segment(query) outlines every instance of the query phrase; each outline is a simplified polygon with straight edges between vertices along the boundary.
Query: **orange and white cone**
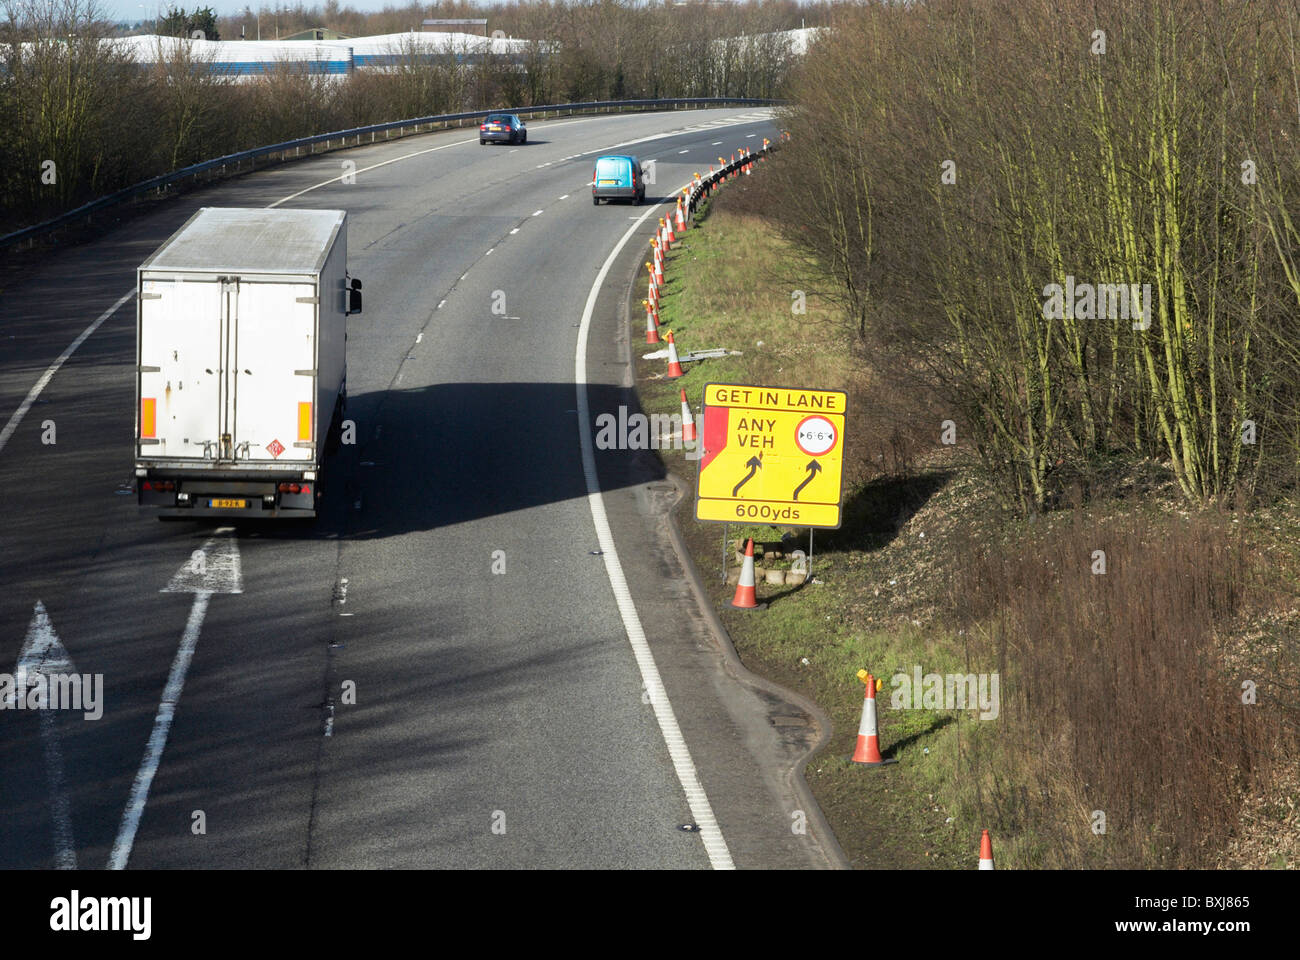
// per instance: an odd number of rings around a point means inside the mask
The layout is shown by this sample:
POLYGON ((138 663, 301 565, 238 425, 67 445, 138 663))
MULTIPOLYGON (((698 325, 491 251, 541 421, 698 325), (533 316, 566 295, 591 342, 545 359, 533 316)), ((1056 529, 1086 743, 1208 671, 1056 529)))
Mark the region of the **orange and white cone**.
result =
POLYGON ((760 609, 764 606, 759 604, 756 597, 754 560, 753 555, 753 541, 751 537, 747 540, 743 564, 735 595, 731 604, 733 608, 744 610, 753 610, 760 609))
POLYGON ((648 299, 642 302, 646 309, 646 344, 655 344, 659 342, 658 328, 653 306, 648 299))
POLYGON ((984 829, 982 833, 980 845, 980 852, 978 870, 995 870, 993 857, 991 840, 988 829, 984 829))
POLYGON ((851 758, 853 762, 871 766, 883 765, 885 761, 880 752, 879 747, 877 718, 875 696, 878 682, 871 674, 861 669, 856 676, 865 683, 866 688, 862 715, 859 728, 856 750, 851 758))
POLYGON ((668 242, 670 245, 676 242, 676 237, 673 225, 673 218, 671 214, 665 219, 665 229, 668 242))
POLYGON ((675 213, 678 231, 685 231, 685 225, 684 204, 683 199, 679 197, 677 203, 676 211, 675 213))
POLYGON ((666 378, 671 379, 681 378, 685 375, 677 353, 673 333, 667 330, 666 338, 668 347, 668 367, 666 378))
POLYGON ((695 441, 697 438, 696 427, 684 389, 680 391, 681 396, 682 438, 683 442, 690 441, 695 441))

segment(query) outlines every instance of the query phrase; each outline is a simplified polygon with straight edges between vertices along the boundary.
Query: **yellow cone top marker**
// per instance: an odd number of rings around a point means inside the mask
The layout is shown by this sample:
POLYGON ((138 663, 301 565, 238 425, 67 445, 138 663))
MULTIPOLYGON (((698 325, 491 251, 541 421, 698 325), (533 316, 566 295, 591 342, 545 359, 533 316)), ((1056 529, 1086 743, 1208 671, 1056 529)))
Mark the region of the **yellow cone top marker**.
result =
MULTIPOLYGON (((872 675, 867 670, 863 669, 858 671, 856 675, 859 680, 865 684, 872 675)), ((882 686, 882 682, 881 678, 875 678, 875 688, 878 693, 882 686)))

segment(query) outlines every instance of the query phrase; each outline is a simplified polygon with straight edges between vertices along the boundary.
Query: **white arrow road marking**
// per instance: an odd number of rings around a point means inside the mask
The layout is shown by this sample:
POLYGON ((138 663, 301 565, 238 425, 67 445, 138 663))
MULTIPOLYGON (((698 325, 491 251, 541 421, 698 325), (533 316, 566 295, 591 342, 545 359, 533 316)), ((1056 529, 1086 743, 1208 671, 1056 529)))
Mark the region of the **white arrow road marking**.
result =
MULTIPOLYGON (((77 869, 77 865, 69 802, 66 791, 65 765, 54 710, 40 709, 41 732, 47 776, 49 782, 56 851, 57 869, 77 869)), ((33 672, 48 677, 55 673, 68 674, 76 673, 69 655, 58 638, 42 602, 38 599, 15 670, 15 696, 26 696, 28 675, 33 672)), ((14 698, 6 698, 6 704, 12 703, 14 698)))
POLYGON ((575 356, 575 379, 582 464, 588 493, 588 502, 607 574, 624 626, 676 773, 701 836, 710 863, 714 869, 734 869, 734 864, 710 803, 700 781, 649 646, 623 571, 607 516, 595 465, 587 384, 587 339, 591 321, 601 288, 617 256, 645 220, 658 210, 653 206, 631 225, 610 253, 596 276, 584 308, 575 356))
POLYGON ((120 870, 126 867, 146 804, 150 787, 161 760, 170 728, 211 597, 215 593, 242 593, 242 577, 238 546, 231 527, 222 527, 187 561, 160 592, 192 592, 195 596, 183 635, 166 683, 143 760, 135 779, 108 865, 109 869, 120 870))

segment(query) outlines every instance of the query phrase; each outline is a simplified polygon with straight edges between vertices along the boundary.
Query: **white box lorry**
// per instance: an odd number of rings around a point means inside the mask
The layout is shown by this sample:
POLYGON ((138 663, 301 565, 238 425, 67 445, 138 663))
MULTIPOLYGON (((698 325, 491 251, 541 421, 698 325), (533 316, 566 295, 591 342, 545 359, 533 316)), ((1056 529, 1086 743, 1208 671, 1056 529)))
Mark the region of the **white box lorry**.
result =
POLYGON ((138 268, 136 449, 135 470, 138 501, 143 511, 171 517, 310 517, 316 514, 326 455, 336 448, 346 400, 346 317, 361 310, 360 281, 348 277, 346 266, 346 216, 343 211, 227 208, 202 208, 138 268))

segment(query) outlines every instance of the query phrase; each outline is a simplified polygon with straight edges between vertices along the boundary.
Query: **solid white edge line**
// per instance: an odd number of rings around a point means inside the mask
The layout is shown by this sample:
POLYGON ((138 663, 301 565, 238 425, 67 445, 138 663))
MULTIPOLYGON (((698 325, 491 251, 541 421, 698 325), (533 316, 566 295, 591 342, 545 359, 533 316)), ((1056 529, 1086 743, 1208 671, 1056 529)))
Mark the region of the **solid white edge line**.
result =
POLYGON ((136 834, 145 809, 151 784, 160 763, 176 708, 206 613, 211 593, 199 590, 195 595, 182 640, 172 665, 148 743, 145 757, 133 783, 131 794, 109 859, 108 870, 123 870, 129 859, 136 834))
POLYGON ((575 383, 582 464, 588 492, 588 502, 608 578, 636 660, 672 762, 712 867, 716 870, 735 869, 730 853, 703 788, 665 690, 628 587, 608 520, 598 479, 589 427, 590 419, 586 373, 587 339, 594 310, 603 283, 619 253, 645 220, 656 213, 659 205, 654 205, 633 224, 616 244, 601 267, 590 290, 581 320, 575 355, 575 383))
POLYGON ((61 367, 81 345, 90 336, 114 313, 129 299, 136 294, 133 288, 120 298, 93 322, 62 352, 37 381, 0 433, 0 451, 2 451, 40 394, 61 367))

